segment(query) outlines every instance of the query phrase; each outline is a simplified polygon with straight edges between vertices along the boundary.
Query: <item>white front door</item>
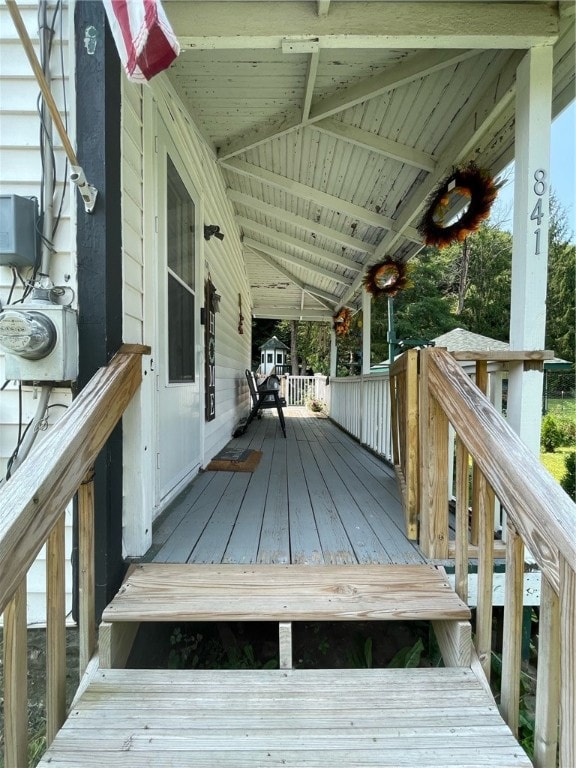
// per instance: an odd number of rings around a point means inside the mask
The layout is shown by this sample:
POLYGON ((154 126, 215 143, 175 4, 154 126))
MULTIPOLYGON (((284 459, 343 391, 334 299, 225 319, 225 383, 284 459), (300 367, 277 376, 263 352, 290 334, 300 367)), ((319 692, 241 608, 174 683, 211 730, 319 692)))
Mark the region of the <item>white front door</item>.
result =
POLYGON ((161 508, 182 489, 197 472, 201 462, 203 412, 202 403, 202 359, 200 313, 203 296, 200 268, 200 222, 199 199, 185 166, 164 125, 160 124, 157 159, 158 199, 156 273, 157 277, 156 370, 156 506, 161 508))

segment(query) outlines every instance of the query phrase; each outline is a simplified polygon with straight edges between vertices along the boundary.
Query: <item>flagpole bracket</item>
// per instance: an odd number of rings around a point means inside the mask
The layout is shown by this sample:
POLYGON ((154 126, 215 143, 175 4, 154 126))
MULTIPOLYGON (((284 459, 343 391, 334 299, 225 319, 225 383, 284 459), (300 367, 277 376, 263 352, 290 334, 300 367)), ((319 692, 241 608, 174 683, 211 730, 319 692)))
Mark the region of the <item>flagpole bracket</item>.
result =
POLYGON ((71 165, 71 170, 70 179, 76 186, 83 200, 86 213, 92 214, 95 206, 98 193, 97 189, 87 181, 83 170, 80 166, 71 165))

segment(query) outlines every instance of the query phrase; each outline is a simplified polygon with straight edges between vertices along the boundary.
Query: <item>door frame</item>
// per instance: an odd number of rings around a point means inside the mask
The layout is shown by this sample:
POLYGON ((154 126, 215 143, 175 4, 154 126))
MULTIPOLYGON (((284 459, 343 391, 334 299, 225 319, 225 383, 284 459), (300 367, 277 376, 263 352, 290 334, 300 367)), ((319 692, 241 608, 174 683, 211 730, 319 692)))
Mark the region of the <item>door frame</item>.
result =
POLYGON ((179 147, 169 131, 168 115, 164 118, 155 99, 148 89, 144 89, 144 215, 145 237, 144 262, 144 333, 152 347, 151 374, 154 378, 150 391, 150 407, 141 415, 146 422, 145 432, 150 436, 146 466, 150 469, 146 476, 149 487, 148 497, 151 501, 151 523, 185 487, 197 473, 204 460, 204 426, 203 328, 200 324, 200 309, 203 305, 204 264, 203 243, 200 233, 203 216, 203 205, 202 194, 191 170, 193 163, 186 161, 185 147, 179 147), (160 241, 161 232, 160 219, 166 212, 159 209, 166 198, 161 199, 159 184, 166 181, 159 176, 166 170, 161 168, 160 149, 162 142, 166 144, 166 148, 194 202, 196 223, 195 254, 196 261, 195 318, 196 375, 200 407, 198 422, 198 448, 197 461, 162 498, 159 483, 159 471, 156 459, 159 447, 159 377, 163 375, 160 351, 162 329, 157 298, 159 289, 158 281, 160 276, 164 282, 167 274, 165 246, 160 241))

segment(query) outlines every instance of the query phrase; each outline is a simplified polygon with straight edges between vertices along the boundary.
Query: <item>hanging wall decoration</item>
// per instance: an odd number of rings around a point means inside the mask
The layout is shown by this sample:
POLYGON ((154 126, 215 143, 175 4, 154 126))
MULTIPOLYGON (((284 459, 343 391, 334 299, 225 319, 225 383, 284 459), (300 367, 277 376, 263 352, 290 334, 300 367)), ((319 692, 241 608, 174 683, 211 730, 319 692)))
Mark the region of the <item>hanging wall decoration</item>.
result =
POLYGON ((392 297, 409 285, 407 265, 403 262, 396 261, 392 259, 386 259, 384 262, 374 265, 366 274, 363 279, 363 283, 367 291, 372 294, 375 298, 379 298, 383 296, 392 297))
POLYGON ((482 221, 488 218, 493 203, 497 196, 499 187, 493 180, 487 171, 479 168, 473 161, 466 166, 456 169, 438 186, 429 199, 426 211, 418 227, 426 245, 432 245, 442 248, 453 242, 465 240, 466 236, 478 230, 482 221))
POLYGON ((216 289, 209 276, 205 284, 205 310, 204 314, 205 330, 205 421, 212 421, 215 417, 215 316, 219 299, 216 289))
POLYGON ((345 336, 349 333, 352 314, 349 308, 343 307, 333 318, 334 322, 333 327, 337 335, 341 336, 345 336))

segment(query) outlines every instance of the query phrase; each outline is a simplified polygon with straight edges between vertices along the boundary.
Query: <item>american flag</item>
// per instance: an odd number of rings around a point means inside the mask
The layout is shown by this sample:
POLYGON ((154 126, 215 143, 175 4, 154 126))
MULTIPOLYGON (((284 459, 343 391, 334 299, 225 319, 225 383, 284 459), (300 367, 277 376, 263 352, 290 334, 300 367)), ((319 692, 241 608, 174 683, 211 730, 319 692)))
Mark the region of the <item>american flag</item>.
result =
POLYGON ((141 82, 149 80, 155 75, 167 68, 179 54, 180 48, 177 40, 159 0, 103 0, 108 19, 124 69, 130 81, 141 82))

